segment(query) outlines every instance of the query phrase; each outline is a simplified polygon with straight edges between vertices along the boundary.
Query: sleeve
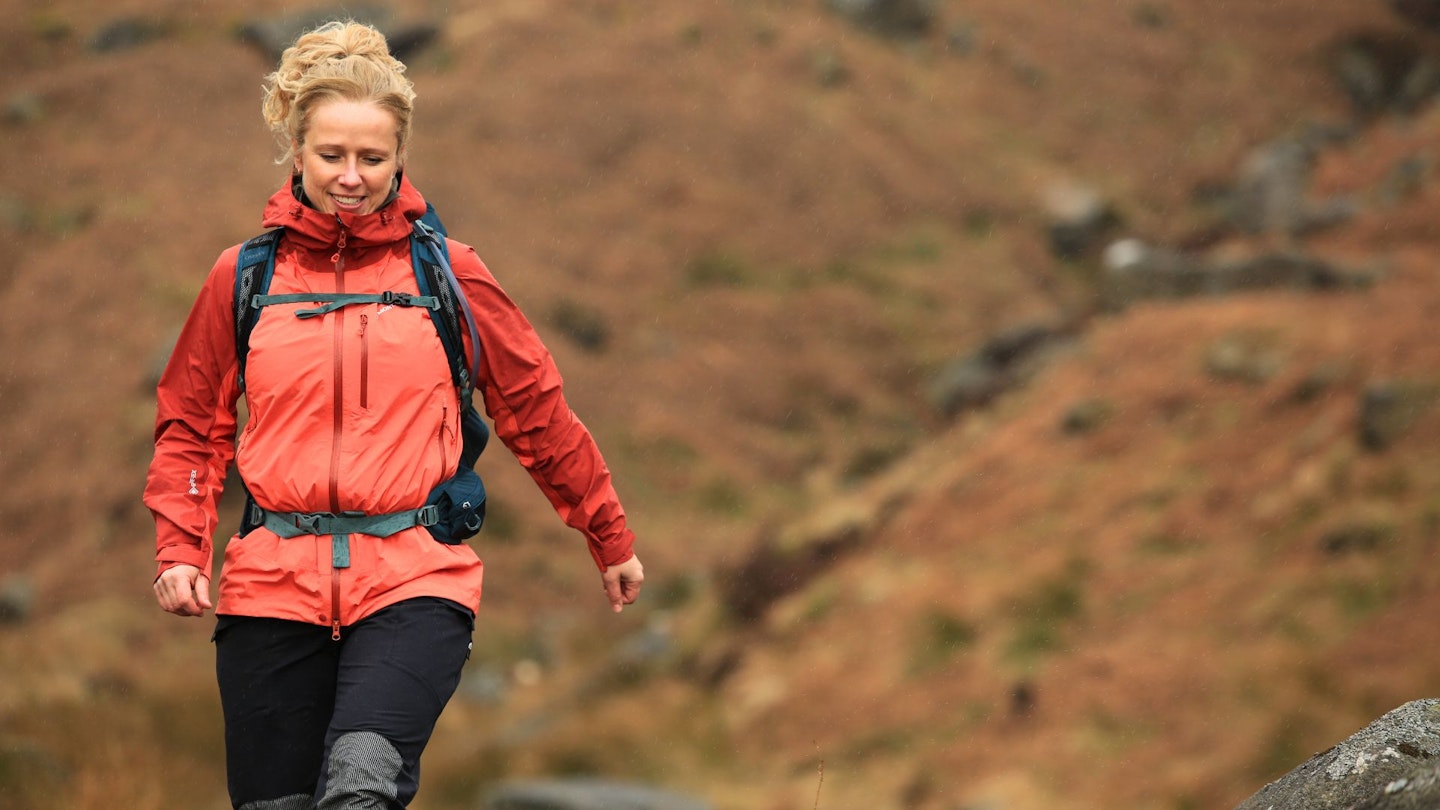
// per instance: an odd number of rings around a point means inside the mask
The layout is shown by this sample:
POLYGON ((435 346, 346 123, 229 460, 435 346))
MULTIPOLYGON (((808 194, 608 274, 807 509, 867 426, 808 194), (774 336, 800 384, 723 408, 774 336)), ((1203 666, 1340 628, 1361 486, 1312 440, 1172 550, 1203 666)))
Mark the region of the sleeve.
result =
POLYGON ((155 519, 157 573, 179 564, 195 565, 208 574, 213 561, 213 536, 218 520, 218 506, 229 464, 234 455, 238 391, 233 306, 233 285, 238 246, 222 253, 201 289, 158 383, 154 454, 147 476, 143 500, 155 519))
MULTIPOLYGON (((560 372, 532 325, 504 291, 470 246, 450 241, 453 270, 472 308, 480 338, 479 388, 496 433, 531 476, 566 524, 582 533, 600 570, 632 558, 634 539, 605 462, 590 432, 570 409, 564 397, 560 372)), ((474 354, 467 335, 467 349, 474 354)))

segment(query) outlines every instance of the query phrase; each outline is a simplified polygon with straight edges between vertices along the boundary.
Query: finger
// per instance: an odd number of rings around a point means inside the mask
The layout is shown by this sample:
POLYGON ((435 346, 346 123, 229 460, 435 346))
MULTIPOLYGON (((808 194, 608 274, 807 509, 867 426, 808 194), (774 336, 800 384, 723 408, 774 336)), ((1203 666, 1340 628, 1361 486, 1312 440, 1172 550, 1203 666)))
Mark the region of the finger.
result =
POLYGON ((182 616, 192 616, 197 615, 198 607, 194 601, 189 582, 185 578, 163 577, 155 584, 161 607, 168 612, 182 616))
POLYGON ((195 589, 196 598, 200 609, 200 616, 206 611, 213 608, 212 601, 210 595, 210 585, 211 581, 208 576, 201 574, 196 578, 195 589))
POLYGON ((622 584, 623 593, 626 604, 633 604, 638 598, 642 585, 642 581, 629 581, 622 584))

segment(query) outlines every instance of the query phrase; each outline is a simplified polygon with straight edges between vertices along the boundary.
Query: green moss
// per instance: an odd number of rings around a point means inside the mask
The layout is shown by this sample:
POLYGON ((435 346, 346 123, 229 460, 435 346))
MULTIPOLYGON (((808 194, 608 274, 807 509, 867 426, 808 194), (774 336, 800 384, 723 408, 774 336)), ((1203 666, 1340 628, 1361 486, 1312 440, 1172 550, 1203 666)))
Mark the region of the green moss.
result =
POLYGON ((973 647, 980 633, 972 622, 946 611, 936 610, 925 616, 911 655, 910 668, 912 673, 923 674, 940 668, 951 662, 954 658, 973 647))

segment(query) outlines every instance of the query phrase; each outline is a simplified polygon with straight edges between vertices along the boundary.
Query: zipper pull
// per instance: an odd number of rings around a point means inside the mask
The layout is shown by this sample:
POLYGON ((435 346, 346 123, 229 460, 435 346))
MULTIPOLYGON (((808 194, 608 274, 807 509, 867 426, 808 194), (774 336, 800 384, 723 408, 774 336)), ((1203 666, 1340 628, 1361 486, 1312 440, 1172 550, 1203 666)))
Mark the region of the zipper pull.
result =
POLYGON ((332 255, 331 260, 332 264, 339 264, 341 253, 345 248, 347 243, 347 233, 343 222, 337 213, 336 217, 337 225, 339 229, 339 233, 336 252, 332 255))
POLYGON ((359 317, 359 332, 358 336, 362 338, 364 337, 367 330, 368 322, 368 316, 362 312, 359 317))
POLYGON ((340 626, 340 620, 337 618, 332 621, 332 630, 331 641, 338 641, 341 639, 340 626))

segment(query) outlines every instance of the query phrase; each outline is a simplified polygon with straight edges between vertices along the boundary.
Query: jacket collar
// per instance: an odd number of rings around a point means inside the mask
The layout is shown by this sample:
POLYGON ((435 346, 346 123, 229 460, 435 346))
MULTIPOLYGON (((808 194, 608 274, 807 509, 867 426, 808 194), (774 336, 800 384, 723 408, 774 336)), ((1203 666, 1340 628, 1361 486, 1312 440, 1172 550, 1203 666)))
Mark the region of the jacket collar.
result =
POLYGON ((423 197, 402 173, 398 189, 388 202, 373 213, 358 215, 342 212, 326 214, 306 204, 294 178, 287 177, 281 188, 271 196, 265 208, 262 221, 265 228, 284 227, 288 238, 305 248, 318 250, 332 249, 338 244, 343 227, 347 246, 372 247, 407 239, 411 233, 412 223, 424 214, 426 205, 423 197))

